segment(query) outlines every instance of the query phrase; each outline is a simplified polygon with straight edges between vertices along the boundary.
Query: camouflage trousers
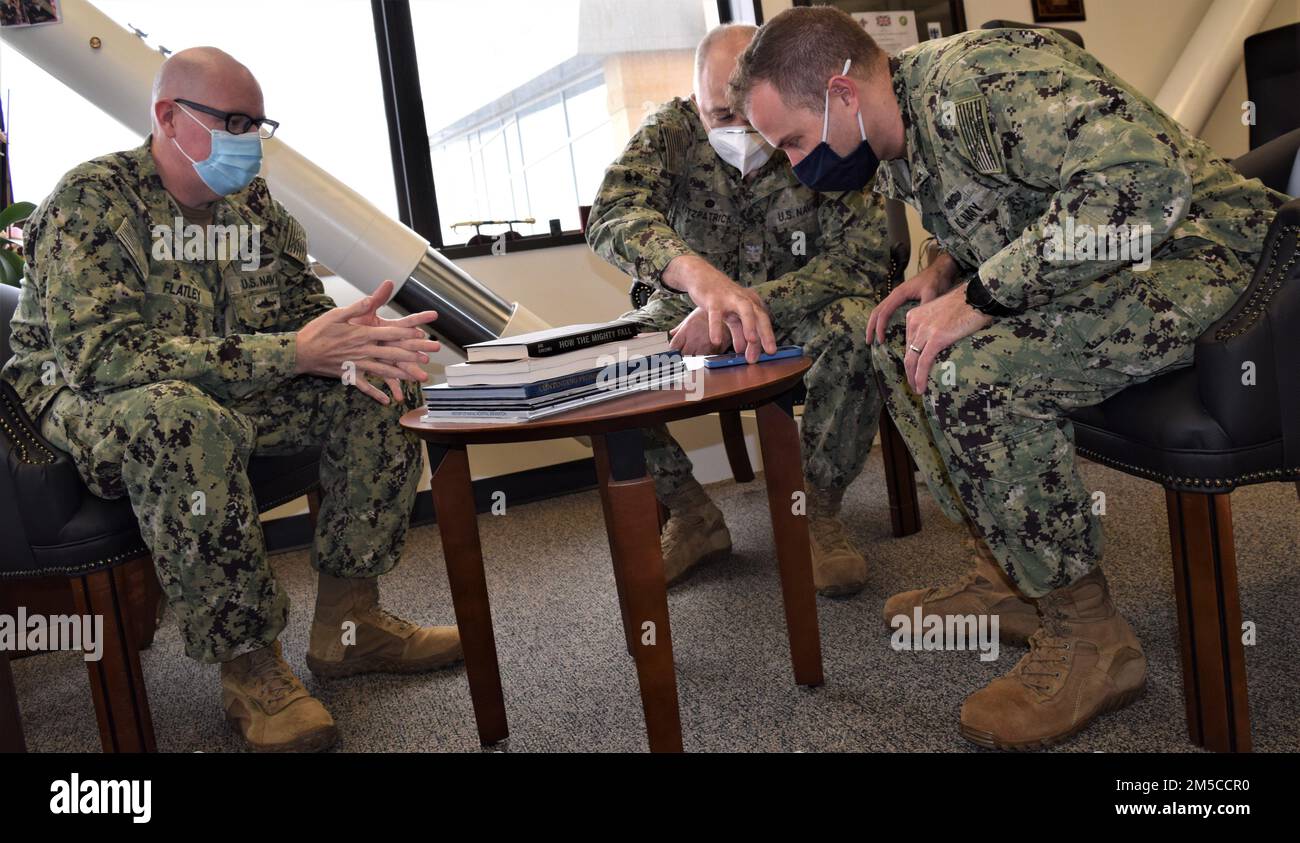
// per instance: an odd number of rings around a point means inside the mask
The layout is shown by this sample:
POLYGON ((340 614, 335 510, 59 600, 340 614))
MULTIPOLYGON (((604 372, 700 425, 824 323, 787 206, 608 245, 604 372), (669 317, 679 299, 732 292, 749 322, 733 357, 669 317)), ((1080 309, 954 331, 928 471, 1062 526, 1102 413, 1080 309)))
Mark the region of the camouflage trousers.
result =
POLYGON ((937 355, 924 396, 915 395, 904 375, 905 315, 915 303, 900 308, 889 322, 886 344, 873 346, 873 358, 880 373, 885 403, 939 506, 952 520, 973 520, 1002 566, 1027 596, 1038 597, 1087 575, 1102 559, 1102 530, 1093 495, 1078 473, 1070 411, 1099 403, 1126 387, 1191 364, 1195 339, 1234 304, 1249 282, 1253 267, 1239 254, 1197 238, 1185 238, 1160 249, 1145 273, 1124 268, 1022 315, 1003 317, 937 355))
MULTIPOLYGON (((803 465, 810 492, 825 492, 837 498, 862 471, 876 433, 881 403, 871 366, 870 351, 864 334, 874 300, 866 297, 843 297, 786 324, 773 324, 779 344, 801 345, 813 364, 803 378, 807 393, 800 428, 803 465)), ((693 480, 692 462, 665 426, 646 431, 646 461, 660 500, 669 500, 693 480)), ((679 324, 694 308, 686 296, 656 296, 643 308, 620 317, 638 321, 655 330, 668 330, 679 324)))
POLYGON ((320 447, 321 507, 315 535, 313 567, 337 577, 373 577, 389 571, 400 559, 422 465, 419 439, 399 428, 400 413, 420 404, 419 390, 408 383, 405 406, 381 404, 335 379, 302 376, 277 389, 222 402, 188 382, 173 380, 84 398, 66 389, 58 394, 43 417, 42 432, 52 443, 71 454, 92 493, 107 499, 129 497, 167 598, 177 615, 188 656, 204 662, 221 662, 272 643, 287 623, 288 599, 268 564, 257 504, 246 471, 251 456, 294 454, 314 445, 320 447))

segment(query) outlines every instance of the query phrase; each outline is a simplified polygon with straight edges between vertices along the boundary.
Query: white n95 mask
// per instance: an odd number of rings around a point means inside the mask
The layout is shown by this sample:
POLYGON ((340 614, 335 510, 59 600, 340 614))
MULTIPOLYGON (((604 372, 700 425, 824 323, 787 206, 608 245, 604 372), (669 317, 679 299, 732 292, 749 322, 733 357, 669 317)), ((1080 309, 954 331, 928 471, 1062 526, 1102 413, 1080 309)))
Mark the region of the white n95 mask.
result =
POLYGON ((721 127, 710 130, 708 136, 711 145, 722 160, 738 169, 743 177, 763 166, 771 156, 773 149, 753 128, 736 126, 737 127, 721 127))

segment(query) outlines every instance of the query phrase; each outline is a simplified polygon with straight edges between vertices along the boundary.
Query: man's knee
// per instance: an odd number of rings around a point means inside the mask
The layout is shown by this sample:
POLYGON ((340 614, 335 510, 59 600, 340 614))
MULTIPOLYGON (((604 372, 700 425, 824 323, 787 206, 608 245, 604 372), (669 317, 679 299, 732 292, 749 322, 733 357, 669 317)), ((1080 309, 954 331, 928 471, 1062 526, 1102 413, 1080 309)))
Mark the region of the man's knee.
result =
POLYGON ((999 442, 999 432, 1005 429, 1010 421, 1017 394, 1017 381, 1001 369, 981 347, 975 335, 961 340, 937 354, 928 377, 926 402, 935 421, 955 452, 970 454, 999 442))
POLYGON ((865 399, 877 392, 870 345, 866 337, 866 325, 870 310, 869 300, 839 299, 821 310, 817 332, 811 336, 803 338, 805 353, 815 358, 814 364, 805 377, 810 403, 834 395, 837 402, 846 396, 858 396, 865 399))
POLYGON ((248 451, 256 440, 256 430, 248 418, 224 406, 212 396, 188 382, 169 379, 133 389, 131 396, 124 397, 120 415, 128 439, 134 442, 148 441, 153 445, 175 449, 208 449, 248 451))
POLYGON ((869 357, 870 342, 866 334, 866 330, 874 302, 868 299, 847 297, 833 301, 823 309, 820 316, 821 326, 821 333, 829 339, 829 344, 834 348, 854 355, 854 363, 869 357))
POLYGON ((873 344, 873 351, 879 362, 885 362, 892 358, 896 361, 896 365, 901 365, 907 349, 906 335, 907 315, 917 303, 909 302, 897 308, 891 315, 886 325, 885 330, 884 342, 880 344, 873 344))
POLYGON ((313 400, 325 401, 325 418, 334 420, 325 425, 327 431, 345 429, 372 431, 383 434, 390 430, 400 430, 400 418, 409 410, 424 407, 424 399, 421 384, 411 381, 401 381, 401 401, 394 401, 389 387, 386 383, 376 382, 375 386, 389 399, 387 404, 381 403, 354 386, 327 382, 319 387, 325 391, 313 400))

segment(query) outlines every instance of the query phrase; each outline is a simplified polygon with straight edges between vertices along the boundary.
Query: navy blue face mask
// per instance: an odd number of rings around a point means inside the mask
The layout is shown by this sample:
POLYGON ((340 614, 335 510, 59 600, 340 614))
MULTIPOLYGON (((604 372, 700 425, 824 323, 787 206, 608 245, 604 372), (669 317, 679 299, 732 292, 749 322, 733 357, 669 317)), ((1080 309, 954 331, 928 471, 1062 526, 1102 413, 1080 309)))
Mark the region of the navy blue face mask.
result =
MULTIPOLYGON (((846 156, 839 156, 827 142, 829 111, 829 85, 826 92, 822 139, 820 143, 793 168, 794 175, 805 186, 818 192, 858 191, 866 187, 874 175, 880 162, 867 140, 860 109, 857 116, 861 140, 860 146, 846 156)), ((841 75, 846 75, 852 62, 850 58, 846 62, 841 75)))

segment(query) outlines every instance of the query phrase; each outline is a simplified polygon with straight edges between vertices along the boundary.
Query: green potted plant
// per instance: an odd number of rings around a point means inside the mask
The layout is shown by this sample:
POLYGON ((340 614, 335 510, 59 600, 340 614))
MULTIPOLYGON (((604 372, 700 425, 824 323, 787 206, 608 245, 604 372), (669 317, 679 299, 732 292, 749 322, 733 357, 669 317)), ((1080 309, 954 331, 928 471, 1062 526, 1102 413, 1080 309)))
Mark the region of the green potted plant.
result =
POLYGON ((10 227, 28 218, 36 206, 30 202, 16 202, 0 212, 0 282, 13 286, 20 286, 23 275, 23 259, 19 251, 19 244, 8 238, 7 234, 10 227))

